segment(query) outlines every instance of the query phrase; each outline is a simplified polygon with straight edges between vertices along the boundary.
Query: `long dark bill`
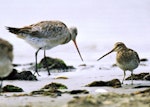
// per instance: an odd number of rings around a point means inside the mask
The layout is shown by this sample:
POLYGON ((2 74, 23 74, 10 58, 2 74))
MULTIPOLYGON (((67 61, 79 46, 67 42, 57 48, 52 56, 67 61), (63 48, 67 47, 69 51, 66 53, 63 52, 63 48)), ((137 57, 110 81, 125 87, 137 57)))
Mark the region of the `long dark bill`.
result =
POLYGON ((104 55, 98 59, 96 60, 98 61, 102 59, 104 57, 108 55, 113 52, 114 52, 114 49, 112 49, 112 50, 104 55))
POLYGON ((82 61, 83 61, 83 59, 81 55, 77 45, 76 40, 73 40, 74 43, 77 50, 82 61))

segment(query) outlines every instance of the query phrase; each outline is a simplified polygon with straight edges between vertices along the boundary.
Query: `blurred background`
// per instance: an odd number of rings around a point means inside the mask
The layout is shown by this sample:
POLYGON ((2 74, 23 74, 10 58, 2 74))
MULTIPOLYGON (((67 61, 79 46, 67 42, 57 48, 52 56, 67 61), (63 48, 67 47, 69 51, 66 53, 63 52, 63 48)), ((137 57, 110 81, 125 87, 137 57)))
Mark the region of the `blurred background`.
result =
MULTIPOLYGON (((68 27, 72 26, 76 26, 78 29, 78 33, 77 40, 78 46, 85 61, 89 62, 94 61, 108 51, 113 48, 114 43, 121 41, 125 43, 129 47, 137 51, 140 57, 144 57, 148 58, 150 57, 149 53, 150 47, 149 37, 150 33, 150 0, 23 0, 0 0, 0 37, 5 39, 14 45, 14 55, 15 53, 14 63, 21 63, 34 62, 34 52, 37 51, 23 40, 18 38, 14 35, 8 32, 5 28, 5 26, 21 27, 42 21, 47 20, 59 20, 64 22, 68 27)), ((57 57, 62 59, 71 64, 77 64, 82 63, 74 46, 72 42, 65 45, 59 46, 47 51, 47 55, 53 57, 57 57)), ((39 61, 43 56, 42 50, 39 54, 39 61)), ((108 56, 114 60, 114 55, 108 56)))

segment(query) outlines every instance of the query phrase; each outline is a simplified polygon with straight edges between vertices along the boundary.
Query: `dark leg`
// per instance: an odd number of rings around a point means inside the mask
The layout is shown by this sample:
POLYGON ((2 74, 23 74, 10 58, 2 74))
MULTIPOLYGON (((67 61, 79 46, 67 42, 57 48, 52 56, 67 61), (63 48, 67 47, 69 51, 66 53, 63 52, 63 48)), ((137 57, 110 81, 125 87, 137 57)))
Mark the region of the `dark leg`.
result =
POLYGON ((48 67, 48 63, 46 57, 46 50, 44 48, 44 58, 46 66, 48 73, 48 75, 51 75, 48 67))
POLYGON ((3 79, 1 79, 0 90, 0 95, 2 92, 2 87, 3 79))
POLYGON ((35 62, 36 66, 35 64, 35 70, 34 75, 36 72, 38 76, 40 76, 38 72, 37 63, 37 58, 38 52, 43 48, 40 48, 36 51, 35 56, 35 62))

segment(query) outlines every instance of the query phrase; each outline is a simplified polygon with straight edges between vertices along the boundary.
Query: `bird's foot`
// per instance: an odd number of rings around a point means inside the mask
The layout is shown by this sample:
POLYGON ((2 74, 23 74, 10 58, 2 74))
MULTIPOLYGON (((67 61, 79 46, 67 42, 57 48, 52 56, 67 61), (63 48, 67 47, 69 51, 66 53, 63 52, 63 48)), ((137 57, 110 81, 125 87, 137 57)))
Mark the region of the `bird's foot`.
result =
POLYGON ((39 71, 35 71, 34 74, 34 76, 36 72, 38 76, 42 76, 37 72, 39 71))
POLYGON ((52 75, 51 74, 48 70, 48 76, 52 75))

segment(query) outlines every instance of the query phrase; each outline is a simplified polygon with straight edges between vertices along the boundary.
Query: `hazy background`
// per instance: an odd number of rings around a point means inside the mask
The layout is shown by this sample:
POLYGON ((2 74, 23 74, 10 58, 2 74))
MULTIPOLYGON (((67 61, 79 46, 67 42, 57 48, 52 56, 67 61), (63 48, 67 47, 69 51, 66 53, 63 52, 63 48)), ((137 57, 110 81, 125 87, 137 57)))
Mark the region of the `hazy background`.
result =
MULTIPOLYGON (((14 62, 18 63, 33 62, 34 60, 34 53, 36 50, 22 40, 18 38, 14 35, 9 33, 5 28, 5 26, 21 27, 35 23, 45 20, 60 20, 64 22, 68 26, 76 26, 78 29, 78 33, 77 40, 79 48, 83 57, 85 61, 90 61, 95 60, 106 52, 110 50, 115 42, 120 41, 125 42, 126 45, 135 50, 138 51, 141 57, 149 57, 150 44, 149 40, 150 30, 150 0, 0 0, 0 37, 5 39, 9 41, 14 45, 14 49, 15 57, 14 62)), ((79 57, 71 41, 69 44, 61 46, 56 47, 51 50, 47 51, 47 56, 58 57, 63 59, 69 63, 74 63, 77 61, 81 62, 79 57)), ((39 61, 43 56, 42 51, 39 55, 39 61)))

